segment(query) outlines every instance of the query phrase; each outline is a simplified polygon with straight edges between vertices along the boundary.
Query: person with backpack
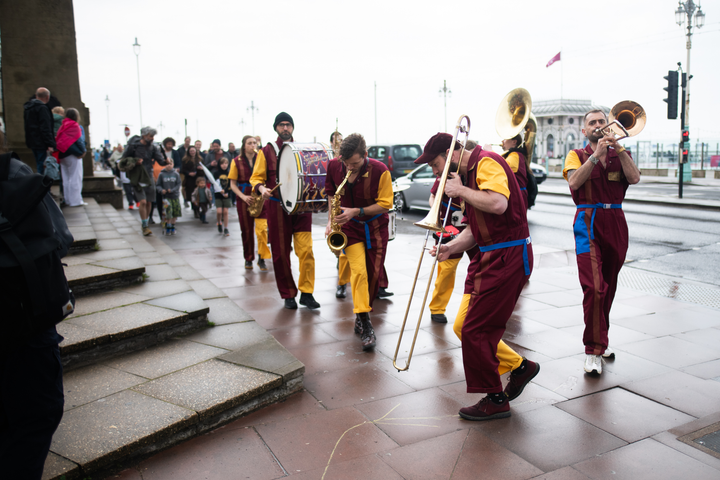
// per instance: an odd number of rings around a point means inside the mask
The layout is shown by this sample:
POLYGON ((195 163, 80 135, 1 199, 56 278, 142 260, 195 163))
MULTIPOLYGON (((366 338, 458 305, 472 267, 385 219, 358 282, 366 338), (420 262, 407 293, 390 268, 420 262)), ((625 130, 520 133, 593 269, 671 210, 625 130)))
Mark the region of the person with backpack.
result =
POLYGON ((59 344, 63 340, 54 326, 74 310, 74 298, 68 287, 61 261, 73 241, 62 214, 49 193, 52 182, 48 177, 36 174, 13 153, 4 153, 3 135, 0 131, 0 259, 0 300, 3 306, 0 346, 0 462, 3 478, 40 479, 54 434, 63 416, 64 399, 59 344))
POLYGON ((85 134, 83 128, 79 123, 79 111, 74 108, 68 108, 65 117, 56 137, 57 148, 59 152, 60 168, 63 181, 63 189, 65 205, 71 207, 86 205, 82 198, 83 169, 82 158, 86 151, 85 134))

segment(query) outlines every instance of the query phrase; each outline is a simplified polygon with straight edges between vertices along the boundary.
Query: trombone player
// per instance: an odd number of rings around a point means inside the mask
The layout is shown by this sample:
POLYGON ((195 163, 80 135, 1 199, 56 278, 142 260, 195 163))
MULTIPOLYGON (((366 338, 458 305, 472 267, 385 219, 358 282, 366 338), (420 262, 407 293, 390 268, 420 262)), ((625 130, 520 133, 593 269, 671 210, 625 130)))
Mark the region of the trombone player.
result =
MULTIPOLYGON (((466 375, 469 379, 465 350, 467 333, 463 328, 474 291, 481 285, 480 280, 494 282, 494 273, 481 258, 495 252, 481 253, 476 244, 483 244, 474 240, 471 228, 465 228, 457 239, 445 245, 441 245, 439 259, 441 265, 450 259, 467 251, 471 258, 466 279, 462 303, 454 325, 454 331, 463 342, 463 357, 466 364, 466 375)), ((490 361, 489 353, 494 351, 495 371, 498 380, 488 398, 493 395, 507 406, 509 401, 513 400, 521 394, 525 387, 538 373, 540 369, 539 364, 523 358, 501 340, 502 331, 491 349, 486 346, 482 361, 490 361), (503 391, 499 377, 509 371, 511 372, 507 386, 503 391)), ((464 185, 459 177, 454 175, 452 188, 446 185, 445 194, 457 199, 465 199, 466 215, 471 226, 478 213, 476 208, 462 195, 455 194, 462 189, 477 184, 477 180, 471 180, 470 175, 478 176, 487 170, 496 172, 502 180, 499 168, 504 161, 499 155, 475 147, 471 150, 465 149, 462 159, 458 158, 461 151, 457 147, 451 160, 451 172, 458 171, 458 162, 460 175, 466 179, 464 185), (481 159, 485 164, 481 170, 477 167, 481 159)), ((425 147, 424 152, 418 160, 422 163, 429 163, 434 172, 444 170, 453 136, 446 133, 438 133, 429 140, 425 147)), ((509 311, 503 325, 508 321, 518 297, 504 286, 499 286, 504 294, 500 300, 508 305, 509 311)), ((499 412, 483 414, 477 411, 461 412, 462 417, 472 420, 483 420, 505 416, 509 416, 509 406, 507 413, 500 416, 491 416, 499 412)), ((493 198, 507 193, 491 182, 485 180, 484 189, 486 196, 493 198), (506 193, 499 193, 493 189, 498 189, 506 193)), ((514 175, 504 175, 507 186, 513 183, 514 175)), ((468 391, 481 392, 490 390, 472 390, 468 379, 468 391)), ((513 208, 518 202, 519 192, 513 200, 513 208)), ((473 314, 477 316, 483 314, 476 309, 473 314)), ((468 343, 468 348, 475 348, 474 344, 468 343)), ((434 246, 430 254, 437 253, 434 246)), ((520 290, 527 280, 522 280, 520 290)), ((532 262, 529 258, 529 266, 532 267, 532 262)), ((484 259, 490 261, 491 257, 484 259)))
MULTIPOLYGON (((572 150, 566 157, 563 174, 569 184, 573 200, 577 207, 573 228, 575 237, 578 272, 584 298, 583 305, 585 328, 583 339, 586 355, 584 370, 588 373, 601 375, 603 358, 614 358, 614 353, 608 345, 609 314, 615 294, 619 272, 624 262, 628 246, 628 228, 621 206, 628 186, 640 182, 640 172, 627 151, 618 144, 614 133, 608 128, 608 119, 602 110, 591 110, 585 114, 582 132, 590 143, 583 149, 572 150)), ((636 127, 630 130, 627 136, 635 135, 644 127, 645 115, 640 106, 639 114, 633 114, 632 123, 636 127)), ((612 116, 619 104, 613 108, 612 116)))
POLYGON ((342 141, 338 158, 332 160, 328 163, 325 186, 329 204, 329 218, 325 236, 338 234, 333 228, 333 224, 339 225, 346 238, 345 244, 342 249, 347 257, 351 272, 350 280, 354 307, 353 311, 356 315, 354 331, 361 337, 363 351, 375 348, 376 338, 369 314, 372 310, 373 302, 378 293, 380 278, 383 270, 388 240, 388 217, 387 213, 393 204, 392 180, 389 170, 382 162, 368 158, 366 143, 362 135, 356 133, 350 135, 342 141), (340 202, 340 212, 333 212, 332 198, 338 195, 340 202))

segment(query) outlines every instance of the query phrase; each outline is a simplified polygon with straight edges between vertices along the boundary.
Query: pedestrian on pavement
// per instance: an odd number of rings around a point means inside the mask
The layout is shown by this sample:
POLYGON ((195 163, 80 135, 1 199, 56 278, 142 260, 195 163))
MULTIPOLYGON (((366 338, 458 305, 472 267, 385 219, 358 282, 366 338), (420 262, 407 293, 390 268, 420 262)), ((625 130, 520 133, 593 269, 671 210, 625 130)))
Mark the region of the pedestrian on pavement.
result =
MULTIPOLYGON (((153 167, 156 162, 162 166, 166 165, 168 162, 158 147, 153 143, 154 137, 158 132, 152 127, 142 127, 140 136, 135 135, 129 139, 128 146, 123 152, 122 159, 135 158, 135 163, 141 165, 147 173, 147 177, 143 176, 143 180, 133 184, 135 198, 137 199, 141 222, 141 227, 143 235, 148 236, 153 234, 148 225, 152 202, 156 195, 153 167)), ((131 175, 127 175, 132 179, 131 175)))
POLYGON ((188 150, 191 145, 191 136, 186 136, 184 140, 184 144, 180 146, 177 150, 180 161, 180 166, 178 167, 182 183, 182 188, 181 190, 185 208, 189 207, 190 196, 187 194, 185 186, 185 175, 182 169, 183 161, 188 150))
POLYGON ((585 327, 583 338, 586 356, 583 369, 588 373, 601 374, 603 358, 614 358, 615 354, 610 348, 608 339, 609 315, 616 290, 618 276, 624 262, 628 246, 628 227, 621 207, 628 186, 640 182, 640 172, 627 151, 619 145, 612 131, 606 134, 600 130, 607 125, 607 118, 603 110, 590 110, 584 117, 582 132, 590 142, 585 148, 572 150, 566 157, 563 173, 569 184, 573 200, 577 208, 573 225, 579 278, 583 292, 583 306, 585 327))
POLYGON ((298 289, 292 274, 290 258, 290 253, 293 248, 300 262, 299 289, 301 293, 299 303, 310 309, 318 309, 320 305, 313 296, 315 277, 315 261, 312 246, 312 213, 288 215, 280 205, 278 191, 271 192, 278 183, 278 154, 284 143, 293 141, 294 122, 291 116, 285 112, 281 112, 276 117, 272 126, 278 135, 277 141, 268 144, 258 153, 250 182, 254 191, 262 195, 268 207, 268 222, 274 270, 277 287, 286 309, 298 309, 295 299, 298 289))
POLYGON ((387 250, 389 220, 387 213, 393 205, 393 193, 391 176, 387 166, 380 161, 368 158, 366 143, 362 135, 355 133, 342 140, 339 157, 328 162, 325 186, 329 207, 328 222, 325 232, 326 237, 333 232, 333 223, 341 226, 342 233, 347 237, 347 244, 344 249, 351 271, 351 286, 353 301, 353 311, 356 315, 354 331, 360 335, 363 350, 370 350, 375 347, 376 339, 369 313, 379 290, 379 282, 387 250), (339 195, 341 213, 337 216, 332 207, 333 197, 339 195), (351 172, 344 186, 339 190, 348 172, 351 172))
POLYGON ((212 193, 209 187, 207 186, 205 177, 201 177, 196 180, 196 188, 192 195, 192 199, 193 203, 197 208, 198 213, 201 223, 205 224, 209 223, 206 219, 206 213, 211 203, 212 193))
POLYGON ((240 154, 231 162, 229 177, 232 191, 236 194, 237 198, 236 206, 240 225, 246 269, 252 270, 255 251, 253 233, 257 236, 258 246, 258 266, 261 271, 267 271, 265 260, 272 258, 268 243, 267 202, 265 202, 261 211, 257 218, 249 215, 248 206, 253 204, 250 181, 257 155, 257 143, 254 137, 247 135, 243 137, 240 154))
POLYGON ((219 161, 217 168, 212 173, 222 188, 223 190, 214 192, 214 198, 216 207, 217 223, 218 232, 225 236, 229 236, 228 224, 229 210, 231 206, 230 191, 230 181, 228 177, 230 170, 228 158, 222 157, 219 161))
POLYGON ((46 105, 50 100, 50 92, 47 88, 41 87, 36 90, 35 97, 24 104, 24 123, 26 143, 27 147, 32 150, 36 161, 36 171, 42 175, 44 172, 44 162, 47 156, 53 152, 56 147, 54 131, 54 122, 51 110, 46 105))
MULTIPOLYGON (((518 354, 501 339, 497 344, 496 357, 498 361, 498 375, 503 375, 507 372, 511 372, 508 383, 503 391, 511 402, 521 394, 525 387, 539 372, 540 368, 539 364, 523 358, 518 354)), ((462 341, 462 332, 475 284, 475 277, 481 262, 481 253, 475 244, 466 251, 470 260, 466 277, 461 305, 455 319, 453 329, 458 338, 462 341)), ((428 141, 423 154, 414 162, 418 164, 428 163, 436 175, 441 175, 446 165, 448 153, 452 140, 452 136, 446 133, 438 133, 428 141)), ((439 261, 438 266, 439 273, 433 294, 433 302, 437 301, 435 291, 446 289, 440 281, 440 277, 444 276, 443 281, 449 283, 448 272, 452 267, 453 258, 462 258, 462 252, 451 254, 439 261), (448 270, 444 264, 448 264, 448 270)), ((475 143, 467 142, 466 151, 471 153, 478 147, 475 143)), ((457 172, 458 167, 457 162, 453 162, 450 167, 450 172, 457 172)), ((460 204, 461 197, 456 197, 449 205, 456 205, 460 204)), ((456 225, 459 232, 466 230, 468 226, 456 225)), ((443 199, 448 203, 449 197, 444 194, 443 199)), ((467 164, 463 166, 464 171, 468 170, 467 164)), ((438 305, 445 300, 437 299, 438 305)), ((456 142, 456 151, 461 148, 456 142)), ((433 187, 436 194, 438 188, 433 187)), ((467 180, 463 185, 468 186, 467 180)), ((436 252, 433 247, 432 253, 436 252)))
MULTIPOLYGON (((465 202, 469 226, 453 241, 437 247, 438 261, 446 261, 452 254, 463 252, 477 244, 481 253, 481 261, 473 276, 473 290, 461 334, 463 359, 468 393, 487 393, 477 404, 459 410, 460 417, 475 421, 509 417, 511 413, 508 397, 504 391, 499 372, 498 346, 522 290, 532 272, 533 258, 526 216, 525 201, 515 176, 505 160, 498 154, 477 148, 471 151, 453 150, 451 161, 459 164, 459 174, 450 173, 443 192, 451 198, 462 198, 465 202), (462 176, 466 178, 467 186, 463 185, 462 176)), ((433 151, 432 143, 424 148, 433 151)), ((442 142, 444 137, 435 139, 442 142)))
POLYGON ((206 176, 202 167, 202 160, 196 147, 192 146, 188 148, 186 155, 183 157, 183 161, 181 171, 185 176, 184 185, 186 199, 190 199, 195 218, 199 218, 199 213, 197 207, 193 201, 192 203, 192 196, 196 188, 197 179, 206 176))
POLYGON ((233 159, 241 153, 237 150, 235 145, 233 142, 229 142, 228 147, 226 154, 227 153, 230 159, 233 159))
POLYGON ((191 138, 190 136, 186 136, 184 140, 184 144, 180 146, 177 150, 181 160, 182 162, 182 158, 184 158, 188 150, 191 145, 191 138))
POLYGON ((56 143, 59 154, 60 167, 63 184, 63 194, 65 205, 71 207, 86 205, 82 198, 83 174, 83 165, 82 158, 86 151, 85 134, 83 127, 79 123, 79 111, 73 108, 68 108, 58 133, 56 143))
POLYGON ((173 164, 169 162, 160 173, 158 178, 157 187, 158 192, 162 195, 162 207, 163 211, 165 235, 175 235, 176 231, 175 226, 177 218, 182 216, 182 210, 179 199, 181 186, 180 175, 175 169, 173 164))
POLYGON ((199 156, 200 156, 203 162, 206 156, 206 152, 203 152, 201 148, 202 146, 202 141, 198 140, 196 140, 195 144, 194 144, 199 156))
POLYGON ((221 158, 231 158, 222 150, 220 139, 215 139, 212 143, 210 148, 207 153, 203 162, 206 167, 211 170, 216 169, 221 158))

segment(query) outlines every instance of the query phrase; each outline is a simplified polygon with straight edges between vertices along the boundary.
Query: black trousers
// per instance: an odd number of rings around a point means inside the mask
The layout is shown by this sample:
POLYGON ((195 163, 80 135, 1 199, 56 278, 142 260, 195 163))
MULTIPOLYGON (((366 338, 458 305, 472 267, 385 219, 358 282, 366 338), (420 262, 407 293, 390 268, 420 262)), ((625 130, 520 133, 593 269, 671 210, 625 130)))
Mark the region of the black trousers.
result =
POLYGON ((41 479, 44 466, 54 434, 62 418, 64 402, 62 378, 62 369, 58 344, 62 339, 53 327, 39 335, 25 345, 1 360, 0 371, 0 465, 2 465, 3 478, 41 479))

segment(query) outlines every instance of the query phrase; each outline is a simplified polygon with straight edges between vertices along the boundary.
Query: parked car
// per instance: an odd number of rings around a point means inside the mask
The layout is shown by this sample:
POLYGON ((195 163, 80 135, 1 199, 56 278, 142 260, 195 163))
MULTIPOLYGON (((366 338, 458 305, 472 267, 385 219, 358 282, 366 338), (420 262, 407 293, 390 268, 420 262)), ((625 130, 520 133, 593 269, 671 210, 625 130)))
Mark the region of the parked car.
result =
POLYGON ((395 193, 395 205, 397 210, 404 212, 411 208, 426 210, 430 210, 429 199, 430 195, 430 191, 436 179, 431 169, 426 163, 413 170, 408 174, 397 179, 394 183, 399 189, 407 188, 403 190, 395 193))
POLYGON ((535 163, 530 163, 530 167, 535 177, 536 181, 538 185, 545 181, 547 178, 547 173, 544 167, 540 165, 535 163))
POLYGON ((415 144, 405 144, 403 145, 376 145, 368 147, 368 153, 369 157, 380 161, 386 165, 389 169, 393 180, 412 172, 416 166, 414 162, 422 153, 422 146, 415 144))

